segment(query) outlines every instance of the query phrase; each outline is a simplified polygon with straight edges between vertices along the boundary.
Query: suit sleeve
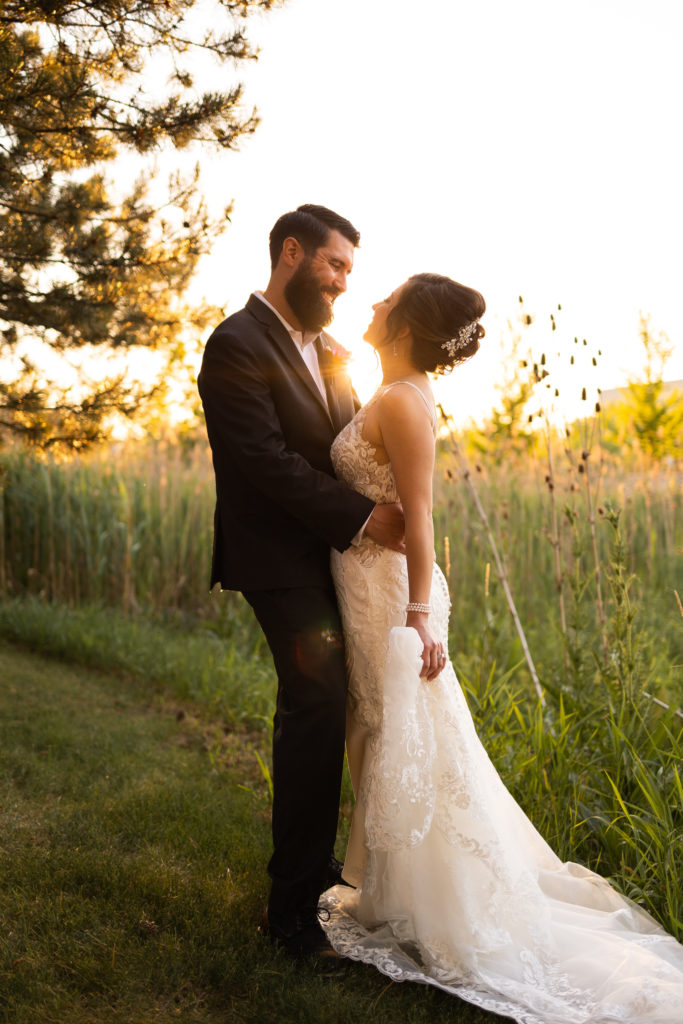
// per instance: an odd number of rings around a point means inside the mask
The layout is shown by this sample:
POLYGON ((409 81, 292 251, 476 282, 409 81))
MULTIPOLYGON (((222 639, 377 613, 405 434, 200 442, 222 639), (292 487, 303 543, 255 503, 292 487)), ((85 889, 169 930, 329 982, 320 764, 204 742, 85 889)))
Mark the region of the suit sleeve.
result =
POLYGON ((224 451, 250 484, 332 547, 344 550, 369 517, 375 505, 371 500, 348 488, 326 472, 315 469, 298 453, 287 448, 270 387, 256 354, 240 339, 225 333, 209 340, 205 352, 198 384, 205 412, 209 437, 214 453, 224 451))

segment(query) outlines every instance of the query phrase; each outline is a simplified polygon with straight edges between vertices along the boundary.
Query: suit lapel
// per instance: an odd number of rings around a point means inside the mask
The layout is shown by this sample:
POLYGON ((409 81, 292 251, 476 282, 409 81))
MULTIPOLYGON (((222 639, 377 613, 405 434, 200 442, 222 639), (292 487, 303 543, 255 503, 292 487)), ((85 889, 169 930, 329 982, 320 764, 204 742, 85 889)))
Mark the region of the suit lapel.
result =
POLYGON ((287 330, 276 315, 258 298, 251 296, 245 307, 266 327, 268 335, 286 361, 329 418, 336 430, 339 430, 332 415, 332 406, 328 409, 318 388, 287 330))
POLYGON ((349 380, 346 387, 340 385, 341 381, 346 377, 345 364, 348 358, 348 353, 336 345, 324 331, 316 343, 318 349, 319 363, 326 387, 331 414, 337 433, 353 418, 356 411, 353 401, 353 393, 349 380))
POLYGON ((321 335, 315 342, 319 365, 326 390, 329 413, 335 430, 337 434, 344 424, 340 408, 340 398, 337 386, 335 361, 332 351, 327 347, 321 335))

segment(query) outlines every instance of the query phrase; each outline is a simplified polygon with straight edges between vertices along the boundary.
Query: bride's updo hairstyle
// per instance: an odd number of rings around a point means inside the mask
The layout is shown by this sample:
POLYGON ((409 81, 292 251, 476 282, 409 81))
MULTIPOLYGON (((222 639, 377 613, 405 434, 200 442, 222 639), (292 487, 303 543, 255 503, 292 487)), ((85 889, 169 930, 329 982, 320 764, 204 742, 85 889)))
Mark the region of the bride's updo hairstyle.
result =
POLYGON ((406 325, 410 330, 412 338, 411 360, 418 371, 438 374, 444 373, 475 355, 479 348, 479 339, 484 337, 486 330, 477 322, 487 309, 481 293, 444 276, 430 273, 421 273, 410 277, 403 288, 398 301, 387 317, 387 328, 389 337, 406 325))

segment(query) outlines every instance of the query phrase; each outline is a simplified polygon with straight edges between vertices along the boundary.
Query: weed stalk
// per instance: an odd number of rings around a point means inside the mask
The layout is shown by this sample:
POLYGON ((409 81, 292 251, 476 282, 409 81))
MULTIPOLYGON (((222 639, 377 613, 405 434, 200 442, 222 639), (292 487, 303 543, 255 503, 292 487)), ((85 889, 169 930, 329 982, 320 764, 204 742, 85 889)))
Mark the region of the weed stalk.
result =
POLYGON ((504 562, 500 555, 490 527, 489 521, 471 477, 469 466, 454 435, 449 418, 442 405, 438 405, 441 418, 448 430, 451 450, 462 467, 463 477, 468 486, 480 518, 483 523, 496 566, 498 576, 502 584, 508 606, 519 637, 539 701, 543 704, 545 700, 544 694, 542 689, 510 588, 508 577, 504 562))

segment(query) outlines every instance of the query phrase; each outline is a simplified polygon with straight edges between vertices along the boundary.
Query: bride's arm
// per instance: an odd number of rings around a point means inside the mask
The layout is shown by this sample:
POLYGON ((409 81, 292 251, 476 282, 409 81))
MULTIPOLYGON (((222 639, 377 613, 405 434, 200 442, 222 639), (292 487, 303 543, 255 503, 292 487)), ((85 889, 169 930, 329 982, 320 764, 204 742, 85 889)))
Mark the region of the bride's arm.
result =
MULTIPOLYGON (((429 604, 434 562, 434 542, 432 512, 432 485, 435 456, 435 446, 431 423, 423 400, 409 388, 396 387, 387 392, 378 405, 378 425, 382 435, 382 443, 390 460, 405 518, 405 542, 409 588, 409 603, 429 604)), ((407 613, 406 625, 416 628, 423 642, 423 676, 428 679, 434 678, 443 666, 439 658, 443 648, 430 629, 428 613, 411 611, 407 613)))

